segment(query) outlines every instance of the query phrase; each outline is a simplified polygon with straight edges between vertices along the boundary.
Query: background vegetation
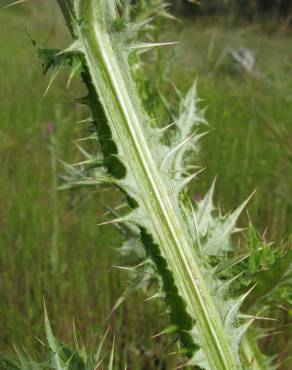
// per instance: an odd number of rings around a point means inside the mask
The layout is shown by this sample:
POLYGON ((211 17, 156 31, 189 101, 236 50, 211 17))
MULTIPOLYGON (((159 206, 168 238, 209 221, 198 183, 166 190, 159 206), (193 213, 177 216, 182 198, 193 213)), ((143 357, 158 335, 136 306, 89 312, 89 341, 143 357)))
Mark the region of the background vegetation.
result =
POLYGON ((237 16, 239 15, 246 18, 253 19, 260 17, 287 17, 291 19, 292 0, 210 0, 201 2, 194 0, 172 0, 177 10, 183 12, 208 15, 216 15, 220 14, 237 16))
MULTIPOLYGON (((86 343, 93 347, 108 326, 113 323, 117 339, 117 355, 125 362, 126 356, 132 368, 154 368, 163 362, 167 350, 162 338, 151 339, 163 326, 164 319, 158 315, 159 309, 155 303, 145 303, 140 293, 128 298, 111 320, 106 322, 107 315, 124 288, 124 275, 112 267, 113 248, 119 246, 119 236, 111 226, 96 228, 96 224, 104 220, 104 208, 102 204, 111 194, 84 191, 56 193, 56 175, 62 172, 62 166, 55 158, 59 157, 71 163, 80 155, 70 140, 80 135, 73 122, 81 118, 80 108, 68 98, 65 77, 57 81, 53 89, 43 98, 47 83, 25 30, 26 25, 40 44, 54 46, 66 45, 67 35, 62 19, 54 2, 40 1, 34 4, 0 10, 0 21, 4 26, 0 35, 1 106, 0 123, 1 190, 0 195, 0 326, 0 348, 5 349, 13 344, 39 348, 37 337, 43 337, 43 298, 45 298, 54 331, 60 337, 68 342, 73 342, 73 318, 86 343)), ((257 192, 249 208, 249 214, 259 231, 277 244, 291 235, 292 196, 291 192, 292 142, 291 110, 292 98, 292 65, 291 32, 285 22, 271 18, 250 23, 244 18, 235 25, 231 19, 202 17, 190 17, 181 22, 161 24, 162 39, 182 41, 176 48, 166 51, 171 80, 184 91, 197 76, 199 92, 208 108, 206 113, 210 126, 210 132, 202 142, 199 164, 207 168, 193 190, 193 196, 198 197, 207 190, 214 177, 218 176, 216 197, 223 209, 233 209, 256 188, 257 192), (258 77, 254 78, 241 74, 227 54, 228 47, 238 48, 243 46, 248 48, 255 54, 258 77)), ((152 84, 175 103, 175 93, 161 82, 165 77, 158 64, 153 64, 148 54, 148 71, 152 84)), ((268 346, 288 344, 289 324, 280 338, 270 339, 268 346)), ((79 83, 75 80, 72 96, 83 95, 79 83)), ((283 314, 284 323, 288 323, 290 312, 283 314)), ((210 9, 202 7, 200 12, 211 13, 210 9)))

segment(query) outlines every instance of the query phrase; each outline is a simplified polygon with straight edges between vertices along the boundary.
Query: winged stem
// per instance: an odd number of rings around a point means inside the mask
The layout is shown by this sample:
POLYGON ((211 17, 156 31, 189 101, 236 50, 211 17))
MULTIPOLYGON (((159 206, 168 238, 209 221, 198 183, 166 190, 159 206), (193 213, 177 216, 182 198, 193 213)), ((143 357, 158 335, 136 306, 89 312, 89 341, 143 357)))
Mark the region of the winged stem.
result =
MULTIPOLYGON (((199 252, 199 247, 189 233, 189 227, 185 220, 185 211, 179 200, 180 191, 186 182, 185 178, 177 180, 169 177, 169 172, 160 167, 161 161, 164 157, 163 148, 156 140, 157 133, 150 125, 150 119, 144 109, 132 76, 128 60, 130 49, 123 38, 123 34, 116 24, 117 15, 114 0, 75 0, 75 2, 58 0, 75 41, 64 53, 72 52, 81 55, 83 66, 82 76, 89 90, 89 104, 93 111, 101 105, 106 121, 105 125, 109 128, 108 139, 112 145, 111 152, 116 164, 120 166, 121 171, 116 171, 114 183, 127 195, 133 210, 125 219, 139 226, 146 251, 154 263, 155 269, 161 278, 167 306, 173 321, 178 327, 181 339, 190 356, 194 356, 193 364, 212 369, 232 370, 241 368, 238 354, 232 346, 233 337, 225 324, 234 321, 234 317, 220 313, 209 285, 212 273, 208 278, 202 257, 199 252), (201 350, 194 355, 199 345, 201 350)), ((230 311, 235 312, 237 308, 236 303, 230 311)), ((108 170, 114 172, 109 165, 108 170)))

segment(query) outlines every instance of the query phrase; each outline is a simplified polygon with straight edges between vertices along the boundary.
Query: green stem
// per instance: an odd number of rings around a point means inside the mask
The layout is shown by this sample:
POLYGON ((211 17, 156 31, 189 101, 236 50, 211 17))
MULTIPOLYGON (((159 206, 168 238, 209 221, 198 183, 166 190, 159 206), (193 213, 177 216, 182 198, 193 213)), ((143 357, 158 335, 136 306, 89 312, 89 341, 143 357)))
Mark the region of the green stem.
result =
MULTIPOLYGON (((164 264, 158 258, 154 260, 158 272, 165 283, 168 278, 166 275, 170 273, 177 291, 177 295, 182 299, 186 313, 197 327, 201 338, 201 346, 205 355, 209 368, 219 370, 234 370, 239 368, 237 354, 232 352, 230 346, 230 338, 225 330, 219 314, 200 271, 199 265, 200 261, 193 251, 194 247, 183 224, 183 218, 163 180, 151 152, 147 135, 147 126, 150 120, 144 111, 133 81, 127 68, 128 64, 126 51, 118 49, 111 37, 106 13, 111 11, 108 1, 80 0, 75 10, 78 10, 77 17, 83 20, 73 31, 78 38, 79 51, 83 53, 93 89, 100 100, 95 103, 101 103, 114 141, 118 149, 118 157, 125 166, 139 194, 137 203, 144 214, 140 224, 141 228, 145 228, 145 224, 149 224, 149 230, 146 230, 158 247, 164 264)), ((136 200, 135 193, 130 196, 136 200)), ((122 179, 119 184, 124 184, 122 179)))

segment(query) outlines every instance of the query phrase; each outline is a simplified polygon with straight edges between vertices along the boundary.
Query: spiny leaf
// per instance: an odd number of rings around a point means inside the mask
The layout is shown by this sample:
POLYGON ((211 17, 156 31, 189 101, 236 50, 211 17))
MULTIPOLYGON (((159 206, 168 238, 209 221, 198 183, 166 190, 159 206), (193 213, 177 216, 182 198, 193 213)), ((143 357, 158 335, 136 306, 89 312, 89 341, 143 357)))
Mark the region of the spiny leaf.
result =
MULTIPOLYGON (((45 327, 48 346, 46 346, 47 360, 42 362, 34 359, 24 350, 15 349, 14 353, 7 354, 0 357, 0 370, 50 370, 48 369, 56 370, 95 370, 99 369, 102 361, 102 352, 107 332, 100 341, 96 354, 86 353, 84 346, 80 348, 77 344, 75 348, 70 348, 63 343, 53 335, 51 327, 46 310, 45 308, 45 327)), ((107 356, 108 360, 108 370, 112 370, 114 361, 114 342, 112 348, 112 349, 109 355, 107 356)), ((105 369, 104 365, 102 368, 105 369)))
POLYGON ((52 353, 52 359, 53 365, 56 370, 85 370, 85 364, 83 360, 77 351, 73 350, 65 345, 56 338, 53 335, 48 316, 47 312, 45 307, 45 327, 46 335, 49 346, 52 353))

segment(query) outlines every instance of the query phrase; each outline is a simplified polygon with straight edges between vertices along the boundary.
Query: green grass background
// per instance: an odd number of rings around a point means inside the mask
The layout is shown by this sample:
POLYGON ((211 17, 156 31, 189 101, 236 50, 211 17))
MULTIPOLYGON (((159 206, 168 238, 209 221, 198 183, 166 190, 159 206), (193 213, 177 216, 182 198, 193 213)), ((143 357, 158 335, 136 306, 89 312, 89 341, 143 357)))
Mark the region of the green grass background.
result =
MULTIPOLYGON (((58 156, 70 163, 81 157, 71 141, 80 135, 80 127, 73 123, 82 116, 81 108, 73 102, 73 97, 82 96, 82 89, 77 80, 69 91, 65 87, 65 75, 58 79, 44 99, 43 95, 49 80, 43 78, 40 65, 25 29, 42 45, 53 47, 65 47, 68 36, 56 6, 43 0, 36 4, 0 10, 0 163, 0 349, 6 349, 13 344, 39 348, 37 337, 43 338, 43 298, 46 302, 55 334, 68 342, 72 342, 73 316, 86 344, 93 347, 109 325, 117 335, 117 355, 123 362, 127 357, 134 369, 153 368, 156 356, 163 360, 166 349, 160 338, 154 340, 149 337, 160 331, 167 320, 160 316, 156 303, 145 303, 141 294, 131 296, 108 322, 106 317, 125 286, 126 276, 112 268, 115 249, 121 241, 118 233, 109 226, 98 228, 97 223, 104 220, 102 203, 111 195, 86 190, 55 193, 54 173, 46 128, 49 122, 54 123, 55 151, 58 156), (58 248, 57 268, 53 271, 50 261, 54 244, 58 248)), ((210 125, 210 133, 202 141, 199 163, 207 168, 193 188, 193 194, 203 194, 209 187, 214 177, 218 175, 216 198, 223 210, 233 209, 255 189, 258 189, 249 207, 250 217, 261 233, 266 233, 268 239, 277 242, 291 234, 292 199, 291 195, 292 93, 292 58, 291 35, 275 25, 228 25, 222 20, 203 20, 189 19, 181 23, 167 23, 163 28, 164 38, 182 42, 169 53, 170 78, 180 89, 185 90, 197 77, 199 93, 208 109, 206 114, 210 125), (227 47, 248 47, 254 52, 261 79, 245 78, 236 72, 226 53, 227 47)), ((160 77, 150 63, 149 75, 154 87, 160 77)), ((58 164, 58 172, 62 172, 62 166, 58 164)), ((174 94, 169 94, 175 105, 174 94)))

